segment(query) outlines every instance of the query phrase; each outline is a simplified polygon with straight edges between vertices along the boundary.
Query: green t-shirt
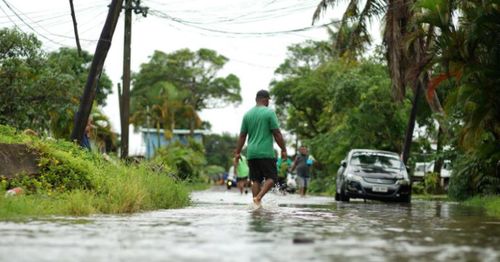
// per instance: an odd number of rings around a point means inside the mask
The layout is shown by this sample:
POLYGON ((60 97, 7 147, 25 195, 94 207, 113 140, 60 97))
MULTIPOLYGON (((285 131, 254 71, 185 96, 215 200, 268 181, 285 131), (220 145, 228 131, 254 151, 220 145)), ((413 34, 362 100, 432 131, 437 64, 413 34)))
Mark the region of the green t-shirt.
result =
POLYGON ((281 177, 286 177, 286 174, 288 170, 288 168, 290 168, 292 164, 292 162, 288 157, 286 161, 283 161, 281 157, 280 156, 277 160, 277 166, 278 176, 281 177))
POLYGON ((276 114, 270 108, 263 106, 255 106, 244 115, 241 127, 240 132, 248 134, 247 159, 268 158, 275 158, 273 147, 273 139, 272 130, 279 128, 276 114))
POLYGON ((249 175, 249 169, 246 158, 243 156, 241 156, 237 167, 237 177, 241 178, 250 176, 249 175))

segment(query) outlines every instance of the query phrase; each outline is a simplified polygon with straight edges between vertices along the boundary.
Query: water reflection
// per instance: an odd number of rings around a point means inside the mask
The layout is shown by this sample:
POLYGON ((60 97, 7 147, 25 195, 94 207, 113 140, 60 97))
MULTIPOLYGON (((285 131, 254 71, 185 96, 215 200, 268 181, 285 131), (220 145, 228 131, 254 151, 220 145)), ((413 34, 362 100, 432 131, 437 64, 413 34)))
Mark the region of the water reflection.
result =
POLYGON ((318 197, 301 198, 294 195, 285 196, 273 195, 266 196, 264 209, 253 211, 250 205, 251 198, 231 192, 217 190, 194 193, 192 198, 194 203, 192 207, 175 210, 166 210, 123 216, 96 216, 85 218, 58 217, 50 220, 31 221, 26 223, 0 222, 0 261, 6 261, 14 257, 19 261, 229 261, 441 261, 499 261, 500 219, 488 217, 480 210, 448 202, 415 201, 410 204, 397 204, 374 202, 363 202, 337 203, 330 198, 318 197))
POLYGON ((273 219, 274 219, 273 211, 268 210, 264 209, 258 209, 260 210, 255 210, 250 212, 249 227, 249 231, 251 231, 263 233, 267 233, 276 230, 276 226, 273 219))

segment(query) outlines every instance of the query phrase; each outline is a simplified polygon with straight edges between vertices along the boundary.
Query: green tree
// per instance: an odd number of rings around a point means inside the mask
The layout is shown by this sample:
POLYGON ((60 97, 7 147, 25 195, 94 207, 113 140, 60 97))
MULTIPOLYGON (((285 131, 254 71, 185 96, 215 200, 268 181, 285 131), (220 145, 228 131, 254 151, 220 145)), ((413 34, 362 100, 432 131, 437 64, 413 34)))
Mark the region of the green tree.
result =
MULTIPOLYGON (((430 47, 429 42, 433 39, 431 34, 415 34, 419 25, 410 22, 416 14, 413 5, 417 0, 386 1, 376 0, 369 0, 362 2, 355 0, 350 0, 341 20, 337 40, 337 49, 343 47, 349 50, 346 57, 356 59, 365 45, 371 43, 368 34, 368 22, 374 18, 384 18, 383 39, 386 46, 386 54, 388 67, 391 78, 392 94, 399 102, 406 98, 406 91, 409 86, 414 90, 414 102, 408 123, 404 148, 402 156, 405 163, 408 158, 413 134, 418 102, 421 90, 426 90, 429 78, 429 70, 424 70, 424 66, 430 58, 424 54, 430 47), (413 41, 404 41, 412 37, 413 41)), ((339 0, 321 0, 313 16, 313 22, 318 20, 323 12, 329 7, 337 4, 339 0)), ((434 112, 442 114, 443 110, 438 96, 434 94, 433 98, 427 100, 429 105, 434 112)))
POLYGON ((231 135, 227 133, 221 134, 223 135, 215 134, 208 135, 204 137, 204 141, 205 153, 208 165, 213 165, 222 167, 227 171, 233 163, 234 151, 237 140, 237 136, 231 135))
MULTIPOLYGON (((0 123, 10 125, 20 129, 30 128, 40 132, 47 132, 58 138, 67 138, 73 124, 73 115, 76 110, 92 56, 85 52, 79 57, 75 49, 62 48, 57 51, 47 54, 42 51, 41 42, 33 35, 20 32, 15 29, 0 29, 0 123)), ((111 82, 107 76, 103 74, 100 81, 100 88, 98 94, 98 104, 103 105, 106 97, 111 89, 111 82)))
MULTIPOLYGON (((88 72, 92 57, 87 51, 82 51, 80 56, 75 48, 60 48, 59 50, 48 54, 46 64, 48 77, 44 78, 47 86, 52 87, 53 95, 62 99, 59 103, 48 112, 50 116, 50 128, 52 135, 58 138, 69 138, 73 125, 74 113, 78 110, 79 100, 88 75, 88 72)), ((107 96, 111 93, 112 83, 104 71, 99 80, 96 96, 96 105, 101 106, 105 105, 107 96)))
MULTIPOLYGON (((310 145, 312 153, 322 165, 327 167, 328 171, 323 174, 332 174, 340 161, 350 148, 371 148, 384 149, 397 152, 401 150, 402 146, 401 142, 404 134, 405 120, 409 106, 406 102, 402 106, 391 100, 390 79, 387 73, 387 66, 371 61, 352 62, 344 59, 337 59, 333 57, 327 62, 320 63, 307 69, 290 68, 285 72, 301 72, 290 74, 282 74, 282 68, 286 66, 294 67, 305 64, 301 62, 282 64, 276 72, 280 79, 272 82, 271 91, 275 99, 278 112, 286 118, 287 123, 286 128, 294 133, 305 143, 310 145)), ((290 52, 288 60, 302 60, 301 52, 290 52)))
POLYGON ((45 90, 42 89, 42 81, 41 76, 45 66, 44 54, 41 48, 41 42, 32 34, 25 34, 14 29, 2 28, 0 34, 0 124, 6 124, 21 129, 31 128, 41 132, 48 127, 49 123, 47 115, 41 114, 43 106, 49 106, 53 98, 46 95, 45 90))
POLYGON ((321 132, 317 124, 325 103, 322 98, 326 95, 325 90, 315 83, 315 79, 311 78, 313 71, 323 64, 332 59, 334 55, 328 43, 324 41, 315 42, 313 41, 307 41, 303 43, 291 45, 288 49, 288 56, 282 64, 275 70, 276 79, 271 82, 271 88, 277 107, 277 113, 282 117, 287 115, 287 129, 301 138, 309 138, 321 132))
MULTIPOLYGON (((218 76, 219 72, 228 60, 228 59, 212 50, 206 49, 200 49, 194 52, 187 49, 182 49, 169 54, 159 51, 155 51, 148 63, 142 64, 139 72, 134 75, 133 89, 131 93, 132 101, 132 106, 131 110, 133 114, 140 110, 144 110, 145 105, 152 108, 154 104, 158 104, 158 99, 151 101, 144 99, 148 96, 156 96, 162 101, 166 99, 159 97, 160 92, 167 85, 171 85, 175 87, 180 95, 175 98, 184 105, 176 117, 176 123, 185 119, 189 120, 186 125, 181 125, 179 127, 193 129, 201 126, 202 122, 199 118, 197 113, 203 109, 221 107, 230 103, 241 102, 239 79, 235 75, 231 74, 225 77, 218 76)), ((171 127, 161 125, 167 129, 171 127)), ((142 119, 140 122, 145 123, 142 119)))
POLYGON ((477 194, 483 194, 500 193, 499 163, 500 159, 500 105, 498 97, 500 97, 500 51, 500 8, 497 1, 478 1, 470 0, 466 1, 444 0, 435 1, 421 0, 414 7, 420 13, 413 22, 426 29, 426 33, 432 35, 431 48, 426 55, 430 58, 424 67, 434 70, 434 75, 430 82, 428 97, 432 98, 432 91, 437 88, 442 89, 448 87, 446 103, 447 119, 456 125, 452 130, 456 148, 459 150, 450 184, 450 195, 455 198, 460 199, 477 194))

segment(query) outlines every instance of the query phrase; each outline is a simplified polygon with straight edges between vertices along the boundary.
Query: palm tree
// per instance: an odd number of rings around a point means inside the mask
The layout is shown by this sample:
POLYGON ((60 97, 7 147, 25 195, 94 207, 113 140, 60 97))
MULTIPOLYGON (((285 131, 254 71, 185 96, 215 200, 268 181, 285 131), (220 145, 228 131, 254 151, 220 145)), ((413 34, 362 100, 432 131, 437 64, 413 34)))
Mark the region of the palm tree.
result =
MULTIPOLYGON (((407 162, 409 154, 416 116, 418 100, 421 90, 426 88, 429 78, 429 72, 423 70, 430 58, 424 55, 429 46, 429 35, 413 35, 416 30, 415 24, 409 23, 414 15, 413 6, 416 0, 369 0, 361 7, 361 2, 357 0, 350 0, 342 18, 336 43, 337 48, 342 45, 351 50, 355 53, 366 44, 370 43, 367 27, 371 18, 383 18, 385 23, 383 40, 386 46, 386 53, 392 84, 393 95, 398 101, 402 101, 406 95, 406 90, 409 85, 414 90, 414 99, 403 150, 403 160, 407 162), (411 42, 404 41, 411 37, 415 40, 411 42)), ((319 19, 322 13, 331 6, 335 6, 339 0, 321 0, 313 16, 313 23, 319 19)), ((437 95, 433 95, 433 100, 427 100, 433 112, 443 113, 442 107, 437 95)))
POLYGON ((443 82, 451 79, 456 87, 449 96, 448 105, 463 108, 464 126, 460 138, 462 145, 468 146, 480 143, 485 132, 493 136, 496 141, 500 141, 500 104, 498 98, 500 94, 500 27, 500 6, 493 1, 468 1, 442 0, 438 1, 420 0, 416 5, 416 10, 419 10, 421 15, 415 17, 415 23, 420 24, 422 28, 427 28, 433 39, 433 45, 426 55, 431 58, 425 66, 441 69, 430 81, 427 97, 432 97, 436 88, 443 82), (457 22, 453 22, 454 15, 458 17, 457 22))
POLYGON ((195 128, 201 127, 201 120, 196 110, 185 101, 188 99, 188 92, 179 91, 175 86, 168 82, 158 82, 150 88, 136 91, 132 97, 132 111, 131 122, 136 126, 156 127, 159 138, 160 129, 163 129, 165 138, 170 139, 173 135, 173 130, 178 126, 186 128, 192 126, 195 128))

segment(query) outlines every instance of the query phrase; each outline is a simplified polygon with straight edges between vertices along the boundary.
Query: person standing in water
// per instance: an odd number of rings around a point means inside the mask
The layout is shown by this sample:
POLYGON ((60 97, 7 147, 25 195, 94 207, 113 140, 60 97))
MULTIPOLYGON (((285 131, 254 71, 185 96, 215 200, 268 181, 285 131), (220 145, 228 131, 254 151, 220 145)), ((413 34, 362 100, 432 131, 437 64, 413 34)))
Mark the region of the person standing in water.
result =
POLYGON ((277 116, 274 111, 268 108, 270 97, 269 92, 265 90, 259 90, 256 96, 256 105, 244 115, 241 126, 240 133, 235 152, 235 162, 239 162, 241 151, 248 137, 247 156, 252 186, 253 201, 256 207, 260 207, 262 199, 265 195, 274 185, 277 180, 277 172, 276 161, 273 148, 273 138, 281 149, 281 157, 286 160, 287 155, 285 142, 279 128, 277 116))
POLYGON ((307 147, 303 146, 299 147, 299 153, 296 157, 293 163, 291 170, 293 172, 296 168, 297 172, 297 181, 299 188, 299 192, 302 197, 304 197, 307 191, 309 180, 310 175, 309 174, 309 165, 308 160, 309 158, 308 151, 307 147))
POLYGON ((245 185, 247 184, 249 172, 249 168, 245 156, 241 155, 239 160, 238 162, 234 161, 234 171, 236 175, 237 182, 237 186, 240 190, 240 192, 242 195, 244 190, 245 190, 245 195, 248 191, 245 189, 245 185))

